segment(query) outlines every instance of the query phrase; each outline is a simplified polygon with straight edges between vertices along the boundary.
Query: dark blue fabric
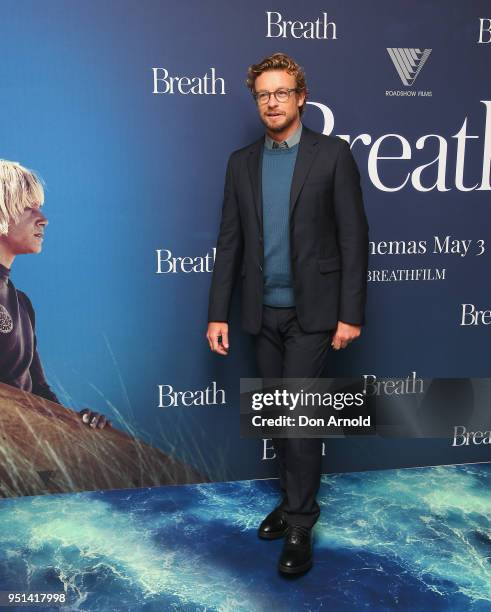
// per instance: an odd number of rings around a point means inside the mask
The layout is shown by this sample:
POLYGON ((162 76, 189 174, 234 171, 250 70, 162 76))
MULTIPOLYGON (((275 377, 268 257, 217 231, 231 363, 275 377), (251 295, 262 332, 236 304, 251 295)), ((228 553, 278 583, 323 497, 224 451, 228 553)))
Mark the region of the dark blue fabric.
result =
POLYGON ((11 271, 0 263, 0 382, 28 391, 52 401, 59 403, 58 399, 47 383, 38 353, 35 331, 35 317, 34 310, 30 301, 26 294, 16 289, 9 277, 11 271))
POLYGON ((264 288, 263 303, 270 306, 292 307, 295 303, 292 282, 289 241, 289 222, 290 190, 298 148, 298 144, 290 148, 269 149, 264 147, 262 171, 263 222, 264 232, 264 288))

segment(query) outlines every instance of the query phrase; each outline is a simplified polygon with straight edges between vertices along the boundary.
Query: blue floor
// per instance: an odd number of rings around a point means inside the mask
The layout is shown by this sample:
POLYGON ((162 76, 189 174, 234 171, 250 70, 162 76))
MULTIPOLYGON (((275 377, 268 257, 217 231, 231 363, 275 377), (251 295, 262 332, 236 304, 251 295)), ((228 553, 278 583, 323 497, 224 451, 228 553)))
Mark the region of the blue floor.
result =
POLYGON ((469 465, 370 472, 324 476, 319 498, 322 512, 315 529, 314 569, 302 577, 284 578, 275 569, 283 541, 261 541, 256 536, 257 525, 279 500, 276 480, 253 481, 5 499, 0 501, 0 590, 66 592, 69 605, 42 610, 144 611, 225 612, 344 610, 400 610, 491 611, 491 464, 469 465))

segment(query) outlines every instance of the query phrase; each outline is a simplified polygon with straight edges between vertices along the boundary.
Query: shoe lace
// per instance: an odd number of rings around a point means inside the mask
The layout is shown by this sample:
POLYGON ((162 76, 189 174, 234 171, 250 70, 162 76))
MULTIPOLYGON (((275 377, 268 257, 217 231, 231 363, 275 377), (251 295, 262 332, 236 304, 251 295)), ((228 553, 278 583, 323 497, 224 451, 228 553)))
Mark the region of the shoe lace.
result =
POLYGON ((288 541, 294 544, 299 543, 308 536, 310 532, 310 528, 300 525, 293 525, 288 528, 288 535, 287 537, 288 541))

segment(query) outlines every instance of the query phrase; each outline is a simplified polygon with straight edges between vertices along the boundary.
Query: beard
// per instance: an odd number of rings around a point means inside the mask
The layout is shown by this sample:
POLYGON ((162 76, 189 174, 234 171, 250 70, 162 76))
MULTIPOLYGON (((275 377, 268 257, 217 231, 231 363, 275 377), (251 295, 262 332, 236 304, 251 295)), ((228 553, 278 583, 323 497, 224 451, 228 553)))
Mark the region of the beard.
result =
POLYGON ((289 128, 296 120, 296 116, 293 116, 285 121, 282 125, 270 125, 267 117, 261 117, 263 123, 270 131, 274 133, 278 133, 283 131, 289 128))

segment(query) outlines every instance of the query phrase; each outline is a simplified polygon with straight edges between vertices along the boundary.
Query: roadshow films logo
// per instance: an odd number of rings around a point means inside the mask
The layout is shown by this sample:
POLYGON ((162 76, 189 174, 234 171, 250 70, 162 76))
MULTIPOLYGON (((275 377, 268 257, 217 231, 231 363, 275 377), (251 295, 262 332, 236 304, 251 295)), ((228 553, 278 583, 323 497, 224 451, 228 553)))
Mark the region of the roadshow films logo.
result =
POLYGON ((407 48, 387 48, 388 54, 400 78, 402 83, 407 89, 401 90, 386 90, 385 95, 388 97, 432 97, 432 90, 419 90, 411 89, 415 81, 429 57, 431 53, 432 49, 407 48))

